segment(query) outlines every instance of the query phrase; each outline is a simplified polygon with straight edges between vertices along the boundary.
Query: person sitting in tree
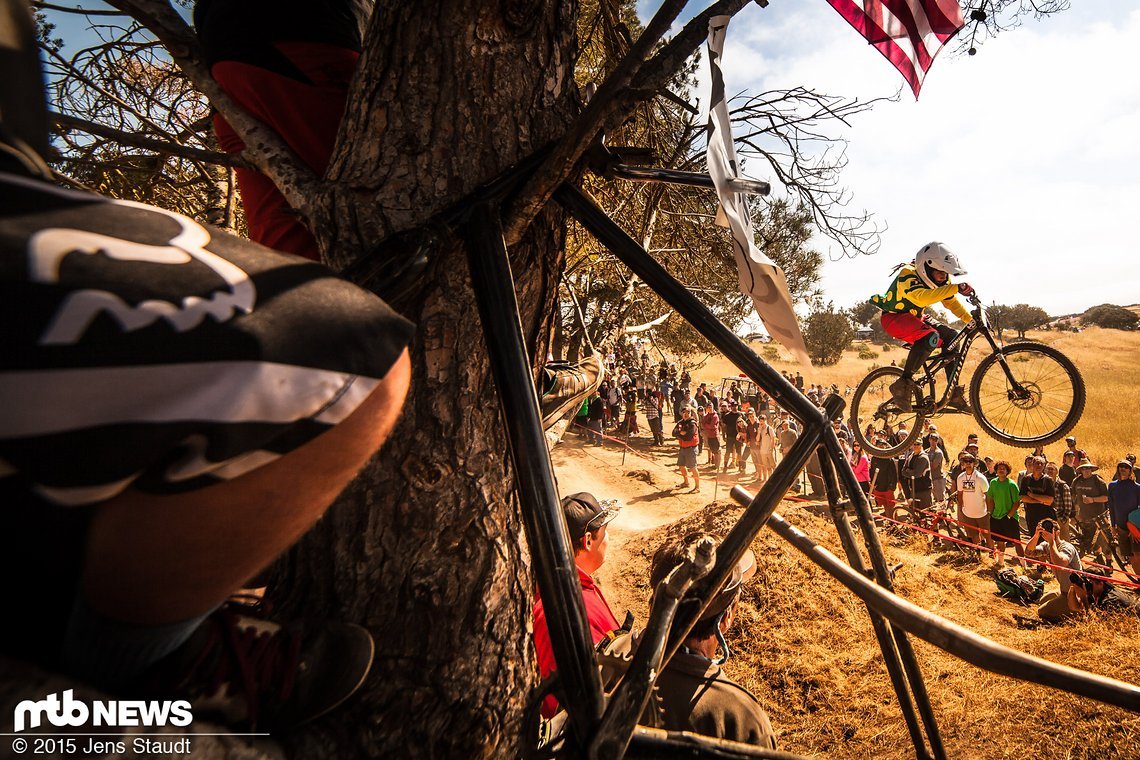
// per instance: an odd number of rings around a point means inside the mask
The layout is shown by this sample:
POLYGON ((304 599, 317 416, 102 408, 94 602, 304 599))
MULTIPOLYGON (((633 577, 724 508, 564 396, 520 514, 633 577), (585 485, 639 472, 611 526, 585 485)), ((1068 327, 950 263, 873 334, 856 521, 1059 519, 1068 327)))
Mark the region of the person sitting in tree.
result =
MULTIPOLYGON (((910 411, 915 389, 914 375, 936 348, 945 345, 957 335, 956 331, 933 320, 925 311, 927 307, 939 302, 967 324, 973 317, 957 298, 958 293, 968 297, 975 292, 967 283, 952 284, 949 278, 966 274, 955 255, 941 242, 930 242, 918 251, 913 264, 901 264, 896 269, 897 275, 884 295, 874 295, 868 300, 882 311, 881 324, 889 335, 912 344, 904 365, 902 377, 890 385, 891 396, 902 411, 910 411)), ((948 408, 970 413, 963 386, 959 384, 953 388, 948 401, 948 408)))

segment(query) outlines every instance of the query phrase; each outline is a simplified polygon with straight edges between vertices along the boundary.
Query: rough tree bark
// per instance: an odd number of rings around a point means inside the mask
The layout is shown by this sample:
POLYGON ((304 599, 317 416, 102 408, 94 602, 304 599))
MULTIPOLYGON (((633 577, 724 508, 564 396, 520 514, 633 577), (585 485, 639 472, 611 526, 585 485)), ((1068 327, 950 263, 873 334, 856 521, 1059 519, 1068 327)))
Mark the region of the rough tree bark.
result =
MULTIPOLYGON (((413 386, 401 420, 389 443, 324 519, 279 568, 285 610, 363 622, 377 637, 377 660, 363 694, 344 711, 296 739, 297 757, 518 757, 523 744, 522 715, 535 675, 528 634, 533 583, 500 417, 462 246, 446 234, 431 266, 429 286, 401 309, 419 325, 412 349, 413 386)), ((427 5, 390 1, 378 3, 335 158, 327 178, 333 188, 329 221, 314 230, 338 264, 392 235, 419 227, 432 215, 565 131, 575 109, 572 76, 576 3, 571 0, 447 0, 427 5)), ((562 265, 564 224, 558 212, 547 209, 511 251, 524 329, 536 357, 543 358, 562 265)))

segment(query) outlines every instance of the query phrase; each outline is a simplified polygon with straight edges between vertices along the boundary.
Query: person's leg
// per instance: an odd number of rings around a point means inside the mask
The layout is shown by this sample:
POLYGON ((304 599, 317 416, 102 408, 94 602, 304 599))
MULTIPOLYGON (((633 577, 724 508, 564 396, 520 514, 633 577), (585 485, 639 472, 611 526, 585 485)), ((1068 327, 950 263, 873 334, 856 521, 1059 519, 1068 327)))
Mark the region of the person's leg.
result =
POLYGON ((131 490, 97 507, 90 528, 80 591, 86 604, 98 614, 122 622, 143 625, 162 625, 207 614, 306 532, 387 438, 398 416, 409 385, 410 363, 406 350, 369 397, 340 424, 301 447, 234 480, 183 494, 158 496, 131 490))
POLYGON ((903 411, 911 409, 914 386, 913 376, 940 343, 938 332, 922 321, 919 317, 904 313, 884 313, 881 318, 881 323, 885 331, 893 337, 911 343, 911 348, 904 363, 902 377, 890 385, 890 390, 895 401, 903 411))
POLYGON ((976 543, 976 532, 974 531, 971 519, 964 514, 961 506, 959 505, 957 509, 956 519, 957 519, 967 536, 967 539, 973 543, 976 543))
POLYGON ((1042 517, 1039 511, 1031 509, 1027 509, 1025 515, 1026 519, 1027 531, 1030 536, 1033 536, 1042 517))
POLYGON ((694 483, 693 492, 700 492, 700 481, 699 472, 695 462, 694 462, 692 467, 690 468, 694 483))
POLYGON ((1060 591, 1051 591, 1044 595, 1040 601, 1037 611, 1040 618, 1048 622, 1055 623, 1061 622, 1071 612, 1068 608, 1067 599, 1060 591))
POLYGON ((991 526, 990 516, 987 514, 980 518, 979 517, 980 539, 981 539, 980 543, 987 548, 993 548, 993 544, 992 537, 990 532, 991 526))
POLYGON ((1126 526, 1114 528, 1119 546, 1121 556, 1128 558, 1134 573, 1140 572, 1140 565, 1137 564, 1140 559, 1140 547, 1134 539, 1126 526))

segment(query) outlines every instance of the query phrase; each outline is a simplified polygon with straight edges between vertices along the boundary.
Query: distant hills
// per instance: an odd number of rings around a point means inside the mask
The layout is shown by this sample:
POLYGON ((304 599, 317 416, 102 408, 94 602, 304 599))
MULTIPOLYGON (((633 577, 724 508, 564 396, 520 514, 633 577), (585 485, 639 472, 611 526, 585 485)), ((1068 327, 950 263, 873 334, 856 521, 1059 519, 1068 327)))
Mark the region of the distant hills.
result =
MULTIPOLYGON (((1085 311, 1069 314, 1053 316, 1048 324, 1052 326, 1067 325, 1075 321, 1085 313, 1085 311)), ((1140 315, 1140 304, 1122 306, 1122 307, 1140 315)))

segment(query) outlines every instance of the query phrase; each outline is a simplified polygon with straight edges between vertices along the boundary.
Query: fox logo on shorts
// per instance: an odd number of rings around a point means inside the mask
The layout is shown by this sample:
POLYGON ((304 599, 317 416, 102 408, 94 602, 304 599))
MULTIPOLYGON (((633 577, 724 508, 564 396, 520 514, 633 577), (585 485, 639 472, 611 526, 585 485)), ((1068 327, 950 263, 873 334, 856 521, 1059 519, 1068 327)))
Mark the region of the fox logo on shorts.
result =
POLYGON ((179 230, 159 244, 134 241, 82 229, 52 227, 37 231, 28 241, 29 275, 33 282, 66 286, 65 261, 77 254, 93 260, 74 265, 96 275, 104 268, 126 264, 139 264, 138 280, 149 278, 161 283, 169 277, 152 265, 204 265, 202 277, 192 278, 200 283, 189 292, 171 293, 170 300, 150 299, 131 304, 123 293, 94 287, 77 288, 66 296, 40 338, 40 345, 71 345, 77 343, 100 315, 108 315, 127 333, 163 320, 179 333, 191 330, 208 317, 222 323, 238 314, 252 312, 256 299, 255 286, 245 271, 204 248, 210 241, 210 233, 198 223, 182 215, 138 203, 116 201, 106 205, 109 216, 126 207, 145 210, 146 216, 128 212, 129 223, 122 225, 134 232, 133 221, 148 235, 169 226, 168 219, 176 222, 179 230))

